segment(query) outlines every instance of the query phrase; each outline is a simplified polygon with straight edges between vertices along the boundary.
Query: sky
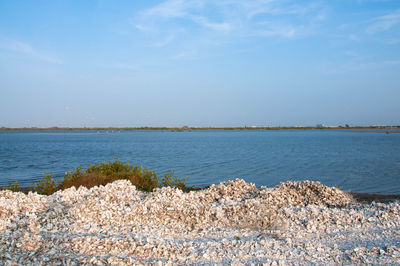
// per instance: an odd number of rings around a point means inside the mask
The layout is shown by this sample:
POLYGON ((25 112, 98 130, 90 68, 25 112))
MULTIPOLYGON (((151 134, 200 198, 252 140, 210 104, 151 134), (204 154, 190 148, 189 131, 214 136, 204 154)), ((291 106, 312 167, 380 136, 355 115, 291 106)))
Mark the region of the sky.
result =
POLYGON ((331 0, 327 1, 257 0, 171 0, 113 1, 109 0, 65 1, 52 0, 42 1, 0 0, 0 127, 88 127, 193 126, 311 126, 322 123, 328 125, 400 125, 400 0, 331 0))

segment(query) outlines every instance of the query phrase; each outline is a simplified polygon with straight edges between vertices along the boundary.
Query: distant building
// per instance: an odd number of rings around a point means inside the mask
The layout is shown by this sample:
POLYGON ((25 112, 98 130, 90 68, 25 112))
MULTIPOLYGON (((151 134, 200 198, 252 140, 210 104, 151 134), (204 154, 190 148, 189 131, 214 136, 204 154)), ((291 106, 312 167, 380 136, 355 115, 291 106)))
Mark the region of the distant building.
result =
POLYGON ((326 126, 323 124, 317 124, 316 127, 319 128, 323 128, 326 126))

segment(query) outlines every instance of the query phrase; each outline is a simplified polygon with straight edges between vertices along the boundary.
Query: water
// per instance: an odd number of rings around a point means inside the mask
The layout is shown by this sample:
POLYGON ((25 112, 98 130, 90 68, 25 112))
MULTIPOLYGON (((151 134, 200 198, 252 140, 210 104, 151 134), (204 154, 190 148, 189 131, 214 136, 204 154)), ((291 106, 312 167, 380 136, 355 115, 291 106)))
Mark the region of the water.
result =
POLYGON ((329 186, 340 186, 343 190, 360 192, 400 194, 400 134, 364 133, 341 130, 243 131, 221 131, 166 132, 156 131, 123 131, 119 132, 73 131, 28 131, 0 132, 0 185, 4 186, 10 181, 17 180, 21 186, 26 186, 43 177, 43 172, 52 173, 61 178, 66 171, 72 170, 81 165, 85 168, 89 165, 116 158, 149 168, 162 175, 173 169, 176 177, 189 177, 188 185, 204 186, 239 177, 259 185, 274 186, 285 180, 317 180, 329 186))

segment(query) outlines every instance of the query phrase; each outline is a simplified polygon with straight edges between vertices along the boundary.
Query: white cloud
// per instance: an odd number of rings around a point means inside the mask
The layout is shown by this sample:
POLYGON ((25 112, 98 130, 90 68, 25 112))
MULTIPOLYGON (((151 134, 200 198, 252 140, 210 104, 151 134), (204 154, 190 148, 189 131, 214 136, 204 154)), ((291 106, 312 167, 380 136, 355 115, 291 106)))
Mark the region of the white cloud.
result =
POLYGON ((194 57, 196 54, 197 53, 193 50, 185 50, 183 51, 178 53, 170 57, 170 59, 177 60, 188 58, 194 57))
POLYGON ((228 31, 231 27, 231 25, 230 24, 226 22, 220 23, 214 23, 209 21, 206 17, 200 16, 190 16, 190 19, 203 27, 211 29, 217 31, 228 31))
POLYGON ((313 2, 303 5, 298 5, 296 1, 288 0, 283 1, 273 0, 257 0, 253 1, 231 0, 167 0, 161 3, 143 11, 134 19, 133 23, 138 30, 145 32, 155 31, 162 32, 166 30, 174 31, 175 27, 184 27, 190 29, 194 26, 214 32, 221 32, 264 37, 275 36, 286 38, 291 38, 297 36, 301 33, 312 31, 304 29, 314 27, 316 23, 325 19, 326 15, 326 9, 322 6, 313 2))
POLYGON ((152 31, 152 29, 148 27, 144 26, 140 24, 135 24, 135 26, 134 24, 135 28, 141 31, 146 32, 152 31))
POLYGON ((41 61, 45 61, 51 63, 60 64, 64 63, 60 59, 54 56, 50 55, 46 52, 33 48, 30 44, 23 42, 15 40, 2 40, 0 46, 0 48, 9 52, 11 52, 30 57, 41 61))
POLYGON ((281 36, 279 37, 291 38, 295 36, 299 31, 300 30, 291 25, 280 25, 272 23, 264 22, 258 24, 263 25, 263 26, 256 30, 255 31, 255 35, 259 36, 268 37, 281 36))
POLYGON ((114 64, 106 64, 100 65, 101 67, 113 69, 119 70, 123 70, 136 71, 134 72, 138 71, 139 67, 135 65, 128 64, 122 63, 118 63, 114 64))
POLYGON ((197 58, 202 52, 207 50, 209 56, 215 48, 222 47, 227 44, 239 43, 256 38, 273 40, 280 39, 288 40, 311 35, 317 32, 322 22, 327 16, 327 8, 318 0, 313 0, 301 5, 296 0, 254 0, 250 1, 236 0, 165 0, 140 11, 129 20, 132 27, 146 36, 144 45, 155 48, 167 48, 163 54, 169 59, 176 60, 197 58))
POLYGON ((141 23, 135 25, 138 30, 144 31, 148 31, 154 27, 148 26, 144 26, 143 23, 150 24, 156 24, 161 20, 184 19, 192 22, 202 27, 203 27, 218 31, 222 31, 229 30, 230 25, 226 22, 218 22, 212 21, 208 18, 204 16, 199 15, 196 11, 201 9, 205 6, 205 1, 197 0, 193 1, 183 0, 168 0, 164 2, 144 11, 140 16, 141 23))
POLYGON ((157 47, 164 47, 171 43, 174 39, 175 37, 174 35, 170 35, 168 36, 164 39, 153 44, 152 46, 157 47))
POLYGON ((202 1, 197 1, 175 0, 168 0, 159 4, 154 7, 147 10, 143 13, 144 16, 149 17, 155 16, 161 18, 180 18, 184 17, 188 15, 188 10, 192 8, 200 7, 202 1))
POLYGON ((397 9, 397 10, 386 15, 375 18, 372 24, 367 27, 366 32, 370 34, 373 34, 389 30, 394 27, 400 23, 400 9, 397 9))

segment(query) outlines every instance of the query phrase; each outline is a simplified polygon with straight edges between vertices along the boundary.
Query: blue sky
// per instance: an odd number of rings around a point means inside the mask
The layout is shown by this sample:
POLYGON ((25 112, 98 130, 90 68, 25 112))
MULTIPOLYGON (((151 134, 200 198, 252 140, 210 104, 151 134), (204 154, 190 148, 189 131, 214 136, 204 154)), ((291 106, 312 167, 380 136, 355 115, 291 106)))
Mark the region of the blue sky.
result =
POLYGON ((245 1, 239 0, 95 1, 38 1, 0 0, 0 126, 16 127, 49 126, 242 126, 314 125, 320 123, 339 125, 400 124, 400 12, 400 0, 340 0, 318 1, 264 0, 245 1))

